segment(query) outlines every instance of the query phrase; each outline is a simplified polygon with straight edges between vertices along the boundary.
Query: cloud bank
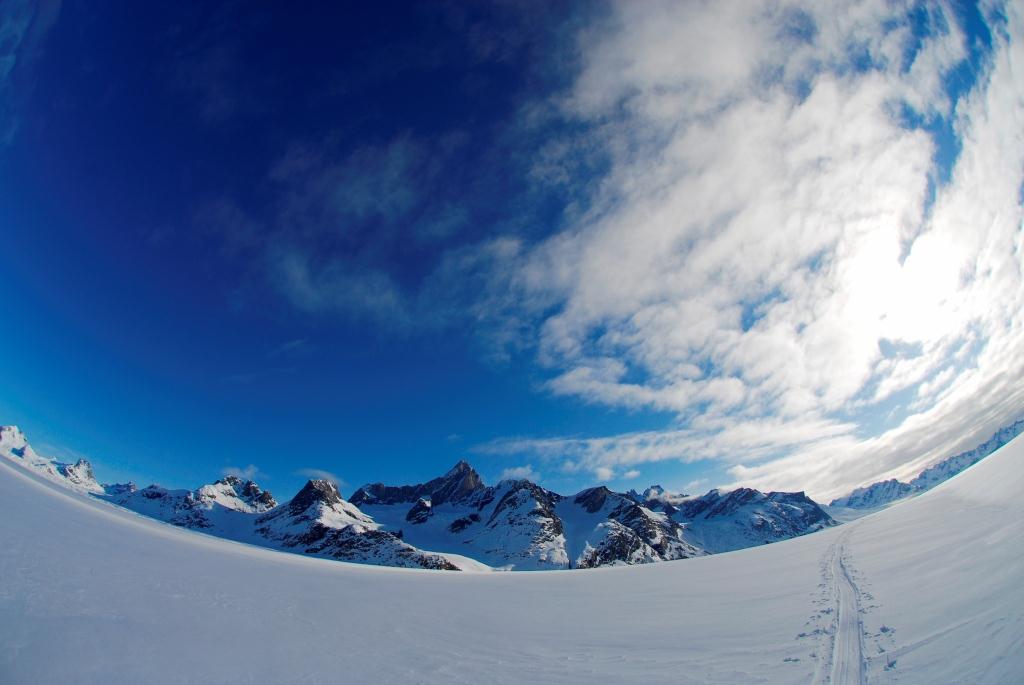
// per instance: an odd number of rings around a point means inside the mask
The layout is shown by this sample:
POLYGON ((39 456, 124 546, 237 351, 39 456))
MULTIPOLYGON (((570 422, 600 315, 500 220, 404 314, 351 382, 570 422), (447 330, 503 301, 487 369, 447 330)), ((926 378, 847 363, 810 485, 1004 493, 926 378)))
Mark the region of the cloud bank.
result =
POLYGON ((609 156, 608 172, 595 185, 589 211, 522 256, 512 277, 526 303, 542 297, 551 313, 536 320, 538 361, 551 371, 549 392, 598 405, 673 412, 678 424, 661 431, 593 438, 515 439, 492 442, 485 450, 568 460, 594 471, 660 460, 721 459, 738 485, 806 490, 822 498, 884 475, 905 475, 1009 422, 1022 412, 1022 181, 1024 177, 1024 54, 1019 7, 984 4, 973 20, 947 6, 905 7, 897 3, 624 3, 579 36, 580 69, 570 88, 553 102, 557 115, 585 129, 587 146, 609 156), (984 22, 984 31, 965 31, 968 21, 984 22))
POLYGON ((1019 416, 1024 406, 1022 191, 1024 184, 1024 18, 1014 3, 982 2, 978 8, 881 0, 854 2, 618 2, 554 30, 544 87, 527 95, 514 115, 484 131, 400 132, 352 147, 343 135, 295 141, 266 172, 266 211, 252 211, 222 197, 197 210, 197 223, 215 227, 226 253, 248 257, 284 302, 307 314, 338 315, 394 331, 467 329, 484 342, 489 356, 525 355, 543 377, 543 390, 576 403, 670 416, 663 429, 616 435, 502 438, 476 448, 542 470, 630 477, 646 462, 717 460, 734 485, 803 490, 823 499, 881 477, 905 477, 933 461, 979 441, 1019 416))

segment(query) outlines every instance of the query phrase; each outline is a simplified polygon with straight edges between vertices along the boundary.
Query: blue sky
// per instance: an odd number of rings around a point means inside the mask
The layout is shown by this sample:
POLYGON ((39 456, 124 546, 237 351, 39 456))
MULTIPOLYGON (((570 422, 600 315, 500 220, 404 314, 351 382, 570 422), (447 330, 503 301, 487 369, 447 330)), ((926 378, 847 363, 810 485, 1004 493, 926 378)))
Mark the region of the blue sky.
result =
POLYGON ((741 482, 825 494, 922 465, 1019 415, 1020 266, 1020 147, 1019 18, 1014 7, 869 3, 840 10, 790 3, 715 10, 691 4, 398 3, 302 9, 223 3, 120 4, 21 2, 0 9, 0 237, 6 257, 0 276, 3 374, 0 421, 20 424, 42 453, 89 456, 101 477, 192 487, 237 468, 284 496, 321 470, 349 483, 424 481, 466 457, 490 480, 515 472, 567 493, 603 480, 621 489, 655 483, 691 491, 741 482))

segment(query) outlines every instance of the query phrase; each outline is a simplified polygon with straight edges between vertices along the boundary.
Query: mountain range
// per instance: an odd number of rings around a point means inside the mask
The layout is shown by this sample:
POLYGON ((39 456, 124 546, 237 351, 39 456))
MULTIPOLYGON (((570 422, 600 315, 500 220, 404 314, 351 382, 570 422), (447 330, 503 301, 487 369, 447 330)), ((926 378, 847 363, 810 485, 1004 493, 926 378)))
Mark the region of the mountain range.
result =
MULTIPOLYGON (((282 503, 252 480, 230 475, 193 490, 171 490, 155 485, 139 489, 132 483, 100 485, 88 460, 65 463, 37 455, 17 426, 1 426, 0 454, 65 486, 157 520, 236 541, 296 553, 378 565, 449 570, 546 570, 652 563, 731 551, 792 538, 838 524, 828 511, 801 492, 761 492, 755 489, 713 490, 698 496, 670 492, 655 484, 642 492, 619 493, 600 485, 566 497, 526 479, 510 479, 488 486, 468 462, 460 461, 446 473, 425 483, 409 485, 364 484, 347 501, 329 480, 311 480, 291 499, 282 503)), ((977 448, 938 463, 907 484, 892 479, 861 488, 831 503, 831 507, 854 509, 876 507, 923 491, 973 464, 1021 432, 1024 420, 1005 428, 977 448)))
POLYGON ((878 508, 908 497, 920 494, 951 478, 976 463, 1024 432, 1024 418, 1000 429, 987 440, 976 447, 943 460, 925 469, 917 476, 908 482, 891 479, 876 482, 866 486, 857 488, 845 496, 831 500, 829 507, 861 510, 878 508))

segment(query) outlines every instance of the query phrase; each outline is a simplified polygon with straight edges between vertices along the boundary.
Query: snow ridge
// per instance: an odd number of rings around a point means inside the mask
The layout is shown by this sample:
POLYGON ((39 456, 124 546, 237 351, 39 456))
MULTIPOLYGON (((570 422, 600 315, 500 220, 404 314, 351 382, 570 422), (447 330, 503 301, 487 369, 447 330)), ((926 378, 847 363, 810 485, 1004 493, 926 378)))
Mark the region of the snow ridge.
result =
POLYGON ((876 482, 867 486, 857 488, 847 495, 830 501, 829 507, 855 509, 870 509, 887 505, 898 500, 922 493, 951 478, 989 455, 1019 435, 1024 431, 1024 418, 1000 429, 981 445, 943 460, 927 468, 908 483, 892 479, 876 482))

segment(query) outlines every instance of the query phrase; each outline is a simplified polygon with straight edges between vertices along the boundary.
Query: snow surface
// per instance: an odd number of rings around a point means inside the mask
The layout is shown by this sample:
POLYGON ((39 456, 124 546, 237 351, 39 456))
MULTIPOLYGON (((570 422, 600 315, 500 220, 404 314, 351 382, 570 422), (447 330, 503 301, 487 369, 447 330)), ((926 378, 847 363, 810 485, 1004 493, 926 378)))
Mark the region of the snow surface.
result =
POLYGON ((216 538, 164 524, 65 489, 4 459, 0 467, 0 683, 385 682, 500 683, 550 682, 741 683, 753 682, 1014 683, 1024 680, 1024 439, 1018 438, 975 466, 925 494, 848 524, 783 542, 724 554, 642 566, 530 573, 453 573, 363 566, 282 553, 216 538))

